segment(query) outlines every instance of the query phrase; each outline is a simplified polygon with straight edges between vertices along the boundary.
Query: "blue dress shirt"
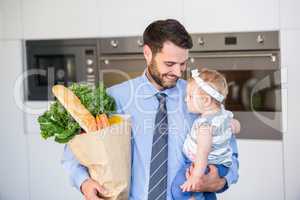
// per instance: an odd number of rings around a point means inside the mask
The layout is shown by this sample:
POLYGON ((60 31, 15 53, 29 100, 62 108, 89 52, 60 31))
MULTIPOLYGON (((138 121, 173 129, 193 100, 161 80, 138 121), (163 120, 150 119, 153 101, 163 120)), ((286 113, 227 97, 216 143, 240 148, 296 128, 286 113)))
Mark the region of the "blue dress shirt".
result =
MULTIPOLYGON (((117 106, 117 112, 131 115, 132 125, 132 170, 130 196, 130 200, 147 200, 148 191, 152 145, 152 140, 154 129, 155 120, 158 104, 155 94, 159 92, 149 81, 145 74, 143 75, 115 86, 108 88, 107 92, 115 99, 117 106)), ((167 103, 169 132, 168 141, 168 185, 167 200, 171 200, 170 187, 173 180, 177 172, 184 163, 184 158, 182 152, 182 148, 184 140, 192 125, 197 116, 188 112, 184 99, 186 90, 186 81, 179 79, 175 87, 160 92, 167 94, 167 103)), ((62 162, 63 167, 69 173, 72 185, 79 189, 83 181, 89 177, 87 169, 78 162, 69 148, 65 146, 62 162)), ((231 142, 233 153, 232 157, 233 163, 226 177, 227 182, 224 188, 218 192, 223 192, 228 188, 230 184, 237 182, 238 178, 238 156, 236 141, 233 135, 231 142)))

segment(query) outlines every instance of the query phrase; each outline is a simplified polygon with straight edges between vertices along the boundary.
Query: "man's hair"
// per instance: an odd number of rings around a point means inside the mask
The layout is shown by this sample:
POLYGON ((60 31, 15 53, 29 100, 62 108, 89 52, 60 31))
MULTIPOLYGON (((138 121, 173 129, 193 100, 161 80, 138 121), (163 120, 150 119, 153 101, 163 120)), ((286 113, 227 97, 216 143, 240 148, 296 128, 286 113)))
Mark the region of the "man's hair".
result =
POLYGON ((186 49, 191 49, 193 45, 191 36, 189 34, 181 23, 174 19, 169 19, 165 20, 158 20, 151 23, 145 30, 143 34, 143 40, 144 44, 149 46, 151 50, 154 55, 159 52, 160 52, 163 47, 164 42, 169 41, 176 45, 177 46, 186 49))

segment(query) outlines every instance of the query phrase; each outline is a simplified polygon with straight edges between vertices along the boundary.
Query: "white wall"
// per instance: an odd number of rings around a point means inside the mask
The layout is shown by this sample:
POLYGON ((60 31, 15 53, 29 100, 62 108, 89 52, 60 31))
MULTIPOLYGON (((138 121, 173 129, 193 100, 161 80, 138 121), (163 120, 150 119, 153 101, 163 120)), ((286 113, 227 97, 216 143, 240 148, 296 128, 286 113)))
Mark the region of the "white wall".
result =
POLYGON ((224 1, 214 0, 189 0, 184 2, 184 23, 188 31, 197 33, 198 32, 220 32, 243 31, 272 30, 279 30, 279 0, 228 0, 224 1))
POLYGON ((149 1, 133 0, 127 1, 111 0, 110 1, 104 0, 100 0, 99 14, 100 22, 100 28, 101 36, 116 36, 137 35, 141 35, 148 24, 157 19, 166 18, 174 18, 182 21, 183 17, 183 0, 153 0, 149 1))
POLYGON ((0 39, 3 39, 3 20, 4 22, 3 14, 3 10, 1 9, 3 6, 1 1, 0 3, 0 39))
POLYGON ((14 81, 21 72, 22 66, 22 59, 21 42, 16 40, 8 40, 0 39, 0 78, 1 82, 0 86, 1 96, 1 101, 0 108, 1 106, 0 125, 1 134, 0 145, 0 187, 0 199, 20 199, 29 200, 28 158, 28 148, 26 135, 24 134, 23 123, 23 115, 16 105, 13 93, 14 85, 14 81))
POLYGON ((63 38, 86 37, 97 37, 100 33, 100 25, 99 14, 101 11, 99 8, 99 0, 30 0, 23 0, 22 11, 24 31, 24 38, 30 38, 34 39, 39 38, 63 38))
POLYGON ((38 0, 23 0, 21 8, 23 19, 24 38, 29 39, 43 38, 96 37, 141 35, 145 27, 153 20, 167 18, 174 18, 180 20, 186 27, 189 32, 213 32, 236 31, 273 30, 279 29, 279 0, 267 0, 263 1, 257 0, 229 0, 225 1, 211 0, 191 0, 187 1, 183 0, 151 0, 153 1, 139 0, 121 1, 113 0, 109 1, 105 0, 89 0, 85 1, 81 0, 38 0))
POLYGON ((299 47, 300 43, 299 35, 300 37, 300 14, 299 10, 300 6, 300 2, 296 0, 280 0, 281 8, 280 17, 281 39, 282 64, 287 70, 287 86, 286 84, 287 92, 287 107, 286 130, 284 137, 285 178, 286 200, 293 200, 300 199, 300 176, 299 143, 300 139, 299 128, 299 120, 298 122, 300 111, 299 102, 300 98, 299 87, 300 61, 299 59, 300 55, 299 47))
POLYGON ((0 199, 20 199, 29 200, 30 198, 29 192, 28 155, 28 150, 27 139, 23 130, 23 115, 16 105, 13 93, 14 85, 15 80, 22 70, 22 48, 21 41, 16 38, 21 38, 21 30, 20 1, 12 0, 13 1, 1 0, 0 3, 0 78, 1 82, 0 86, 1 96, 0 111, 1 109, 0 122, 0 128, 1 132, 0 137, 0 175, 1 179, 0 184, 0 199))
POLYGON ((48 200, 59 199, 82 199, 80 193, 73 188, 69 187, 69 179, 60 164, 60 160, 63 146, 54 143, 49 141, 43 141, 38 133, 32 134, 25 132, 26 128, 24 121, 24 114, 15 101, 22 103, 23 97, 22 90, 15 93, 19 96, 15 98, 14 89, 17 78, 21 75, 23 67, 23 26, 23 1, 19 0, 0 0, 0 78, 1 82, 0 87, 1 94, 0 107, 1 112, 0 119, 0 193, 0 200, 31 200, 44 199, 48 200))
POLYGON ((2 35, 1 39, 11 39, 9 40, 16 39, 20 39, 23 37, 22 26, 22 21, 21 0, 0 0, 0 20, 3 19, 0 22, 0 33, 2 28, 2 35))
POLYGON ((241 199, 246 200, 252 200, 256 199, 261 200, 283 200, 284 198, 283 164, 283 160, 282 141, 274 141, 252 140, 243 140, 238 140, 240 166, 239 173, 240 178, 237 184, 230 187, 229 190, 219 195, 219 200, 237 200, 241 199))

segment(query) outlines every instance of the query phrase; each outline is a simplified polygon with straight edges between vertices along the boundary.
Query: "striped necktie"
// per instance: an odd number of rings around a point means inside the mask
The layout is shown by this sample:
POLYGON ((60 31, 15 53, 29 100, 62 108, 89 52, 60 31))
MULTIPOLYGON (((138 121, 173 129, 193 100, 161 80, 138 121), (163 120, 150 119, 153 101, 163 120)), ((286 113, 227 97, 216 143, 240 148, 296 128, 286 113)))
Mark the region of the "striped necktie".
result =
POLYGON ((153 136, 152 149, 151 157, 150 174, 149 185, 148 196, 148 200, 166 200, 167 194, 167 180, 168 158, 168 123, 166 103, 166 94, 162 93, 157 93, 156 96, 159 102, 159 105, 155 120, 155 127, 153 136))

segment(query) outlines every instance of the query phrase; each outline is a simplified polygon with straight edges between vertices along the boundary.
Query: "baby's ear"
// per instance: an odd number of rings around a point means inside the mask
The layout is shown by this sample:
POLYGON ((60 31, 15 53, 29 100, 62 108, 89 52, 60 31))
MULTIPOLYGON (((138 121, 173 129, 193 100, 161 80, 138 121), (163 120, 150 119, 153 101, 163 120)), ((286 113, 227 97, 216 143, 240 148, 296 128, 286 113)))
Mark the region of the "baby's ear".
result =
POLYGON ((211 96, 207 95, 205 95, 205 98, 204 96, 206 106, 212 105, 210 104, 213 103, 213 100, 211 96))

